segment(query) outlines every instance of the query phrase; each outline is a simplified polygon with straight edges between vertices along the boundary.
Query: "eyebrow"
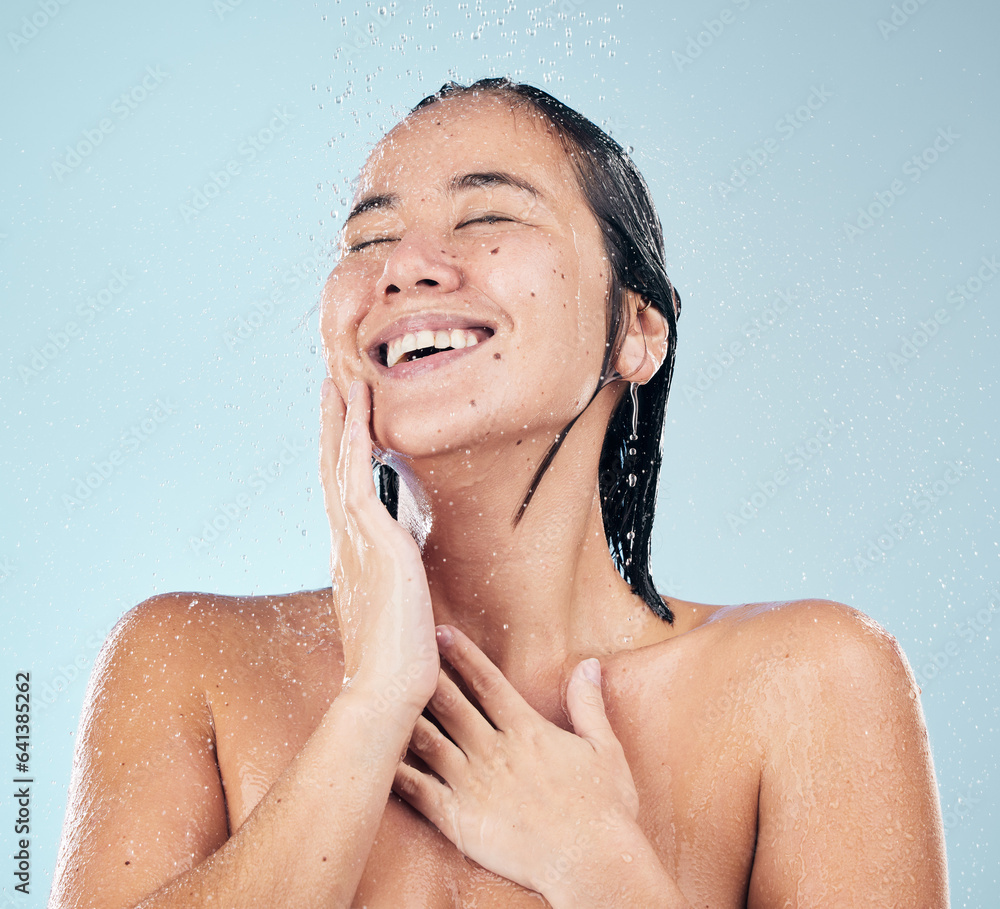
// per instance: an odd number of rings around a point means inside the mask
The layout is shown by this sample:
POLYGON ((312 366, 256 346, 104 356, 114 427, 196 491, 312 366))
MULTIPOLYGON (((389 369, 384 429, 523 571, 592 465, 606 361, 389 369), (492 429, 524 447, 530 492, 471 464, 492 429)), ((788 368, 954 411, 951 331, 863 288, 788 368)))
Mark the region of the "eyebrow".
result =
MULTIPOLYGON (((477 172, 455 175, 449 180, 448 187, 449 195, 478 188, 486 188, 505 186, 525 192, 537 199, 545 195, 528 181, 507 172, 495 171, 491 172, 477 172)), ((353 219, 371 210, 396 208, 400 203, 400 197, 395 194, 385 194, 379 193, 362 198, 352 209, 345 222, 345 226, 353 219)))
POLYGON ((526 192, 536 198, 543 197, 542 193, 529 182, 521 178, 506 172, 486 172, 484 173, 469 173, 452 177, 449 183, 449 191, 453 193, 474 188, 487 188, 497 186, 508 186, 526 192))
POLYGON ((371 210, 386 208, 395 208, 399 203, 399 197, 393 194, 378 194, 363 198, 352 209, 345 222, 345 226, 353 219, 371 210))

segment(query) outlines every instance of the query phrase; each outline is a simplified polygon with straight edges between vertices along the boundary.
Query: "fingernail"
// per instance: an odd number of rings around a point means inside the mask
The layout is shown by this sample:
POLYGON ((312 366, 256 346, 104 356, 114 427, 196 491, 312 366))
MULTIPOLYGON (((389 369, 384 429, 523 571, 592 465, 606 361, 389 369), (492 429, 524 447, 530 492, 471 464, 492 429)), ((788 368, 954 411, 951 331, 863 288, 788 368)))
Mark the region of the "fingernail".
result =
POLYGON ((325 400, 329 395, 333 387, 333 380, 329 377, 324 379, 321 388, 321 400, 325 400))
POLYGON ((587 680, 600 687, 601 681, 601 668, 598 658, 590 658, 582 662, 583 673, 587 680))
POLYGON ((436 629, 436 637, 439 644, 446 646, 450 645, 454 638, 454 636, 450 628, 446 626, 438 626, 436 629))
POLYGON ((358 435, 360 431, 360 423, 356 420, 352 420, 349 432, 349 437, 351 441, 355 440, 358 435))
POLYGON ((361 385, 361 382, 357 380, 354 380, 351 385, 349 391, 348 401, 351 402, 354 398, 359 390, 361 385))

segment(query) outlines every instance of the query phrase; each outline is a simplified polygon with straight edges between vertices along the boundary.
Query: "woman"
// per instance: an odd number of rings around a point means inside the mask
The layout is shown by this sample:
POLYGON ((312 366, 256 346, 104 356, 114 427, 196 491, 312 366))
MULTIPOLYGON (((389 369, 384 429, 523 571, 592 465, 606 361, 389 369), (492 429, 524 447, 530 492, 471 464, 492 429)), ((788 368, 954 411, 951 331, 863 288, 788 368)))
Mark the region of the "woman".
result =
POLYGON ((660 228, 642 180, 615 142, 538 89, 488 79, 467 89, 453 84, 427 99, 377 145, 362 173, 339 261, 324 290, 322 330, 328 369, 322 400, 321 469, 332 533, 332 589, 280 597, 165 596, 136 607, 113 634, 92 680, 51 906, 144 907, 217 905, 419 907, 470 906, 946 906, 943 836, 929 749, 912 675, 891 637, 845 605, 821 601, 713 606, 657 597, 648 575, 648 541, 680 300, 665 276, 660 228))

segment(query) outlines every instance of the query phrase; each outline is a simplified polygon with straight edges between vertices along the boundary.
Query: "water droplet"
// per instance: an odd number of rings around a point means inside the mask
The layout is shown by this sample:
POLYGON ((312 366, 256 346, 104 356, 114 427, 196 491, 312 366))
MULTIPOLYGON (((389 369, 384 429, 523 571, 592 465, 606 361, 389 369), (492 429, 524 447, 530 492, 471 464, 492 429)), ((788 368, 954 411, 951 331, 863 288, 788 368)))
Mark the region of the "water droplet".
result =
POLYGON ((637 482, 637 476, 634 474, 629 474, 627 479, 629 487, 634 487, 637 482))
POLYGON ((638 408, 637 391, 638 387, 636 383, 630 383, 630 395, 632 402, 632 421, 630 441, 634 441, 638 439, 637 432, 638 408))

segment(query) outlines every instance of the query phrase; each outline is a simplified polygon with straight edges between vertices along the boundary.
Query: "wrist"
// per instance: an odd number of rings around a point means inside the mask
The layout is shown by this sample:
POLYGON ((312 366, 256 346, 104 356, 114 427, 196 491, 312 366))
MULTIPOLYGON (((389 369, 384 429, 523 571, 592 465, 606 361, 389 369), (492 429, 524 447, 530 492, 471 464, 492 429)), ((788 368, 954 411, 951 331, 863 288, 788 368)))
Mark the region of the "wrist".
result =
POLYGON ((347 697, 363 712, 387 719, 395 718, 416 720, 433 693, 433 688, 426 693, 404 670, 393 673, 377 673, 360 670, 351 677, 346 678, 339 697, 347 697))

